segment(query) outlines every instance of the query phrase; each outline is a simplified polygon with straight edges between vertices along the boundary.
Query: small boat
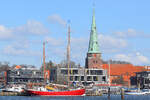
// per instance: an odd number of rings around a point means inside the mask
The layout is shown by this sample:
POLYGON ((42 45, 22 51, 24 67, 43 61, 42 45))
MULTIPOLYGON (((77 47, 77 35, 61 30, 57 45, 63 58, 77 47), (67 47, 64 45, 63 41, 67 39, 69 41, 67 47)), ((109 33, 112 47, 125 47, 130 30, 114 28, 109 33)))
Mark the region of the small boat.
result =
POLYGON ((138 88, 131 88, 124 93, 127 95, 146 95, 146 92, 145 92, 140 89, 140 84, 138 82, 138 88))
POLYGON ((150 94, 150 89, 142 89, 141 91, 145 93, 146 94, 150 94))
POLYGON ((85 95, 85 89, 82 89, 70 90, 58 91, 60 90, 56 91, 49 91, 46 89, 37 90, 31 89, 27 89, 29 90, 25 90, 27 95, 32 95, 45 96, 81 96, 85 95))
POLYGON ((25 89, 21 86, 10 86, 12 87, 7 87, 1 91, 8 92, 23 92, 24 90, 25 89))
POLYGON ((147 93, 140 91, 138 92, 125 92, 126 95, 145 95, 147 93))

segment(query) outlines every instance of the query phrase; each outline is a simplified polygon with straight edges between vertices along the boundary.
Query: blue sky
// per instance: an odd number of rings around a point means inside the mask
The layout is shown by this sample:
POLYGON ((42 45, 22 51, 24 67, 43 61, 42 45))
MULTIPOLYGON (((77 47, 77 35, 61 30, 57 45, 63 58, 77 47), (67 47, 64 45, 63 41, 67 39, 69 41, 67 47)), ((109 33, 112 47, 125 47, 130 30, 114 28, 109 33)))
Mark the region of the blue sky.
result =
MULTIPOLYGON (((93 0, 0 0, 0 52, 0 61, 7 61, 11 64, 31 64, 40 67, 42 63, 42 41, 49 41, 46 45, 46 61, 52 60, 57 63, 61 62, 62 60, 66 59, 66 51, 67 41, 66 43, 67 35, 67 21, 71 19, 71 59, 77 63, 79 63, 84 67, 86 53, 87 53, 90 31, 92 20, 92 8, 93 0)), ((149 55, 150 48, 148 44, 150 43, 150 31, 149 27, 150 21, 150 12, 149 14, 150 5, 149 7, 150 1, 148 0, 95 0, 95 5, 96 21, 98 37, 100 46, 100 50, 102 53, 102 59, 107 60, 111 59, 118 60, 129 61, 135 65, 150 65, 150 53, 149 55)))

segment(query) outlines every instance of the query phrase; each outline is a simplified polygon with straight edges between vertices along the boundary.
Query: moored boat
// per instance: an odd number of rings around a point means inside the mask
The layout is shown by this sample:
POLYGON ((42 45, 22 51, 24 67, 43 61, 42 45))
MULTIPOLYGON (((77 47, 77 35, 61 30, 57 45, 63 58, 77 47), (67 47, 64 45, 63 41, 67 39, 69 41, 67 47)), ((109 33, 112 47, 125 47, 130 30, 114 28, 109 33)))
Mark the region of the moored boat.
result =
POLYGON ((140 91, 138 92, 125 92, 126 95, 145 95, 147 93, 140 91))
POLYGON ((23 86, 14 86, 16 85, 8 87, 7 87, 1 91, 8 92, 20 92, 20 93, 24 91, 24 90, 23 86))
POLYGON ((142 89, 141 91, 145 93, 146 94, 150 94, 150 89, 142 89))
POLYGON ((71 90, 57 91, 50 91, 46 90, 38 91, 40 90, 36 91, 38 90, 29 89, 27 90, 26 91, 27 95, 33 95, 46 96, 81 96, 85 94, 85 89, 81 89, 71 90))
MULTIPOLYGON (((76 89, 69 89, 71 88, 70 83, 70 77, 69 79, 70 75, 68 71, 68 86, 62 86, 66 89, 57 88, 53 88, 48 86, 43 87, 39 87, 36 89, 29 89, 25 90, 25 92, 27 95, 31 95, 46 96, 81 96, 85 94, 85 90, 84 88, 76 89)), ((67 62, 68 70, 69 72, 70 66, 70 25, 68 28, 68 38, 67 53, 67 62)), ((44 66, 43 64, 44 70, 43 69, 44 76, 44 82, 46 83, 47 78, 46 75, 46 71, 45 56, 45 41, 43 44, 43 60, 44 64, 43 62, 44 66)), ((56 86, 56 85, 57 84, 53 85, 56 86)), ((58 85, 61 86, 63 85, 58 85)))

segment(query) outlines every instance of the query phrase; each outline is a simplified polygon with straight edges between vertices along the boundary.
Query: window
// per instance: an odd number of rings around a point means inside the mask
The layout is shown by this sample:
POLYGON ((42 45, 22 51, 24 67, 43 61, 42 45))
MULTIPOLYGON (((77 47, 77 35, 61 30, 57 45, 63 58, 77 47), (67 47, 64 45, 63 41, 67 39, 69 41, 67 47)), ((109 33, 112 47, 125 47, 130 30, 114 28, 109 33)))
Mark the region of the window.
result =
POLYGON ((94 70, 90 70, 90 75, 95 75, 95 71, 94 70))
POLYGON ((98 81, 98 76, 93 76, 93 80, 96 81, 98 81))
POLYGON ((68 74, 68 71, 66 70, 61 70, 61 74, 68 74))
POLYGON ((73 74, 78 74, 78 70, 73 70, 73 74))
POLYGON ((81 81, 84 81, 84 76, 81 76, 81 81))
POLYGON ((96 73, 98 75, 103 75, 103 70, 97 70, 96 73))
POLYGON ((79 80, 79 76, 75 76, 75 81, 78 81, 79 80))
POLYGON ((96 64, 97 64, 98 61, 97 60, 93 60, 93 63, 96 64))
POLYGON ((90 70, 90 75, 103 75, 103 71, 101 70, 90 70))
POLYGON ((92 62, 95 63, 95 60, 92 62))
POLYGON ((91 76, 87 76, 87 81, 92 81, 92 77, 91 76))
POLYGON ((86 70, 86 74, 89 75, 89 70, 86 70))
POLYGON ((106 77, 104 75, 102 78, 102 81, 106 81, 106 77))

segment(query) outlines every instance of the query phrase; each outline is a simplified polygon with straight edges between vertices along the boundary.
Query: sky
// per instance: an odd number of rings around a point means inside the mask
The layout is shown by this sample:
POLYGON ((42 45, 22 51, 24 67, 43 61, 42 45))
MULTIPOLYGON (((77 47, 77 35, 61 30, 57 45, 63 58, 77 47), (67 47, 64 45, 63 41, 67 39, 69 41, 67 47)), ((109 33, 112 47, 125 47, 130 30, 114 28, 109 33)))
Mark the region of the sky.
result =
POLYGON ((95 11, 96 23, 97 27, 98 39, 103 60, 118 60, 131 62, 132 64, 146 66, 150 65, 150 45, 149 47, 150 39, 150 12, 149 14, 150 5, 149 7, 150 1, 148 0, 0 0, 0 62, 10 62, 10 65, 16 64, 18 65, 22 64, 33 65, 40 67, 42 64, 42 51, 43 47, 42 45, 44 41, 48 41, 46 45, 46 61, 51 60, 56 63, 60 63, 61 61, 66 59, 67 35, 68 20, 70 20, 71 32, 71 59, 82 66, 84 66, 86 54, 88 50, 89 39, 92 20, 93 1, 95 4, 95 11))

